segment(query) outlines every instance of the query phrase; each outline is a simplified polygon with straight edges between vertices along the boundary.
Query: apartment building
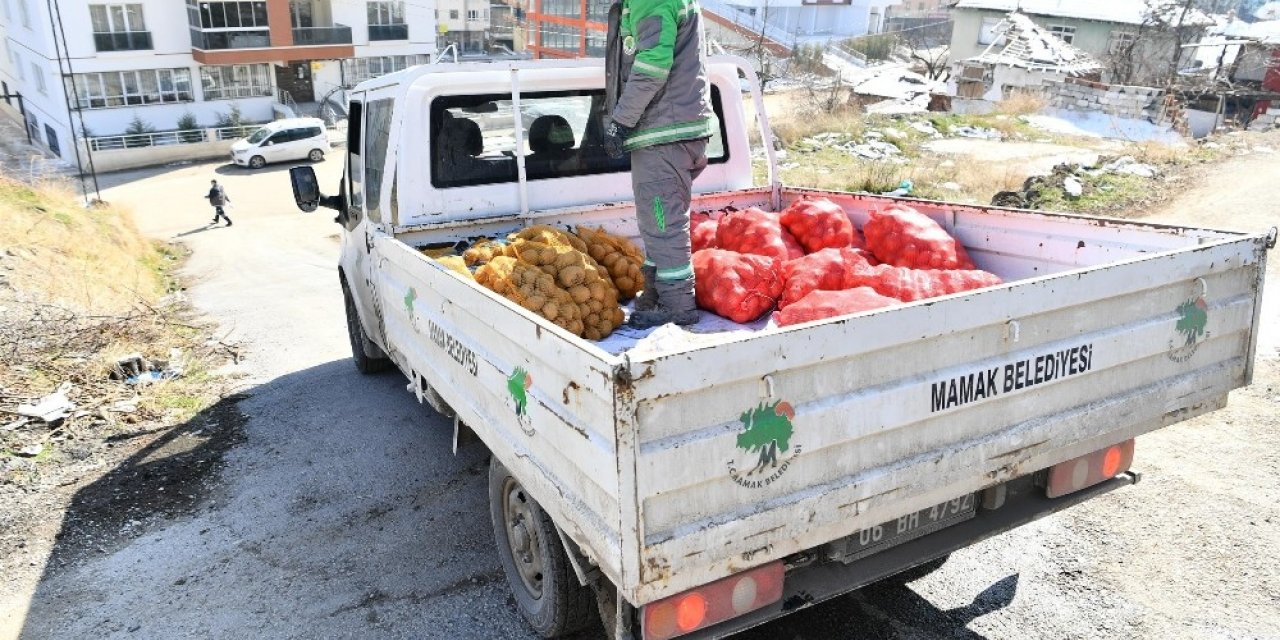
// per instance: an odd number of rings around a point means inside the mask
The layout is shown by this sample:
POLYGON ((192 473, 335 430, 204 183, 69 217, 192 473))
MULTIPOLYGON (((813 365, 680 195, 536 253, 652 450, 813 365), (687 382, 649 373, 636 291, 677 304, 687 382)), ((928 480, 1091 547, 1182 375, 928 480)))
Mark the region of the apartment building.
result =
POLYGON ((537 58, 560 58, 601 57, 605 55, 608 13, 611 0, 528 0, 530 4, 527 14, 527 50, 537 58))
POLYGON ((489 32, 491 16, 490 0, 436 0, 436 15, 438 23, 438 42, 441 50, 452 44, 457 46, 459 53, 483 53, 489 49, 489 32))
POLYGON ((6 52, 0 59, 0 87, 23 93, 30 127, 51 151, 66 158, 73 157, 69 144, 81 121, 69 122, 66 104, 82 111, 89 136, 113 135, 125 132, 135 120, 160 131, 175 129, 184 114, 192 114, 201 127, 213 126, 236 105, 246 121, 270 121, 276 102, 311 103, 340 87, 430 60, 436 50, 435 0, 129 0, 121 2, 74 0, 42 0, 0 0, 0 32, 6 52), (73 75, 64 82, 68 61, 73 75))

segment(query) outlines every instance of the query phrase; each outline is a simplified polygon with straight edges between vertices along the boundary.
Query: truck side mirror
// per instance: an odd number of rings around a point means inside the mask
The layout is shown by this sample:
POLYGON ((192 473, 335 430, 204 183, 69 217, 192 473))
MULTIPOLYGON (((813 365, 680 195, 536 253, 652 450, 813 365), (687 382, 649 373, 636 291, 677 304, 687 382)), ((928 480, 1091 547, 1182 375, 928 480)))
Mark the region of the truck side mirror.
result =
POLYGON ((290 169, 290 176, 295 202, 299 209, 304 212, 313 212, 319 207, 322 196, 319 189, 318 181, 313 168, 309 166, 298 166, 290 169))

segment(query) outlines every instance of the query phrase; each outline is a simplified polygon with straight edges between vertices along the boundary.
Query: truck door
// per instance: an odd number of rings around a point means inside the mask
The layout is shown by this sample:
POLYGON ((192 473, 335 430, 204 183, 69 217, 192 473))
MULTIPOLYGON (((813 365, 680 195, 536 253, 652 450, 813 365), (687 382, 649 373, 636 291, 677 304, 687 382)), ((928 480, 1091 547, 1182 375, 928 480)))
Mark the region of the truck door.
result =
POLYGON ((376 264, 376 238, 387 233, 390 221, 389 206, 390 187, 388 177, 394 175, 386 166, 394 98, 369 96, 364 91, 352 95, 349 110, 346 177, 348 210, 343 255, 343 267, 349 287, 357 298, 363 327, 371 339, 383 346, 382 301, 378 294, 376 264))
POLYGON ((366 208, 367 195, 364 138, 364 92, 351 93, 348 110, 347 150, 344 182, 346 210, 341 218, 347 231, 343 236, 341 264, 347 285, 356 300, 362 326, 369 338, 384 346, 381 308, 372 279, 373 251, 373 229, 366 208))

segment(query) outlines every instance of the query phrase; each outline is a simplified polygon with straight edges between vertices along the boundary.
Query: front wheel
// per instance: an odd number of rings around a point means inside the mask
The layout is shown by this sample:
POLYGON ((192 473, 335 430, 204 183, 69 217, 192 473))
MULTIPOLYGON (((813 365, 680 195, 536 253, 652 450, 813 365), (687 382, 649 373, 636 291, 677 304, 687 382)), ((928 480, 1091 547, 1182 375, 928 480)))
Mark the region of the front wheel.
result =
POLYGON ((321 162, 324 158, 323 152, 319 149, 314 149, 309 152, 308 159, 312 162, 321 162))
POLYGON ((253 156, 249 162, 249 167, 253 169, 259 169, 263 167, 266 163, 265 159, 261 156, 253 156))
POLYGON ((364 374, 372 374, 387 370, 391 365, 391 361, 385 357, 380 348, 369 339, 361 324, 355 302, 352 293, 344 281, 342 283, 348 332, 354 363, 357 369, 364 374))
POLYGON ((590 588, 580 584, 570 564, 555 527, 550 518, 496 458, 491 458, 489 477, 489 491, 491 515, 497 549, 518 609, 534 630, 544 638, 556 638, 582 630, 596 619, 595 595, 590 588))

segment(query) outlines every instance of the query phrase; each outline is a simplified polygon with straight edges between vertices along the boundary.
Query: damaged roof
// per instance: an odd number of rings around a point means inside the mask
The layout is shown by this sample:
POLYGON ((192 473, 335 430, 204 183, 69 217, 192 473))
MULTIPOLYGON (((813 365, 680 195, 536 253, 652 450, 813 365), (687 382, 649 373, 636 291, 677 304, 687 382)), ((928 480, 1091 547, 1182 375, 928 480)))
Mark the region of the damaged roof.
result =
MULTIPOLYGON (((953 6, 958 9, 983 9, 1010 12, 1019 11, 1025 14, 1064 17, 1136 25, 1143 24, 1151 14, 1153 6, 1163 6, 1164 10, 1169 12, 1171 21, 1177 21, 1182 12, 1182 3, 1170 0, 1094 0, 961 0, 953 6)), ((1206 26, 1214 23, 1213 18, 1202 12, 1192 8, 1181 23, 1188 26, 1206 26)))
POLYGON ((1102 69, 1103 65, 1087 53, 1067 43, 1035 23, 1024 14, 1012 12, 995 29, 996 33, 1004 35, 1002 39, 998 39, 981 54, 968 60, 986 64, 1003 65, 1034 70, 1053 71, 1069 74, 1079 74, 1102 69))

